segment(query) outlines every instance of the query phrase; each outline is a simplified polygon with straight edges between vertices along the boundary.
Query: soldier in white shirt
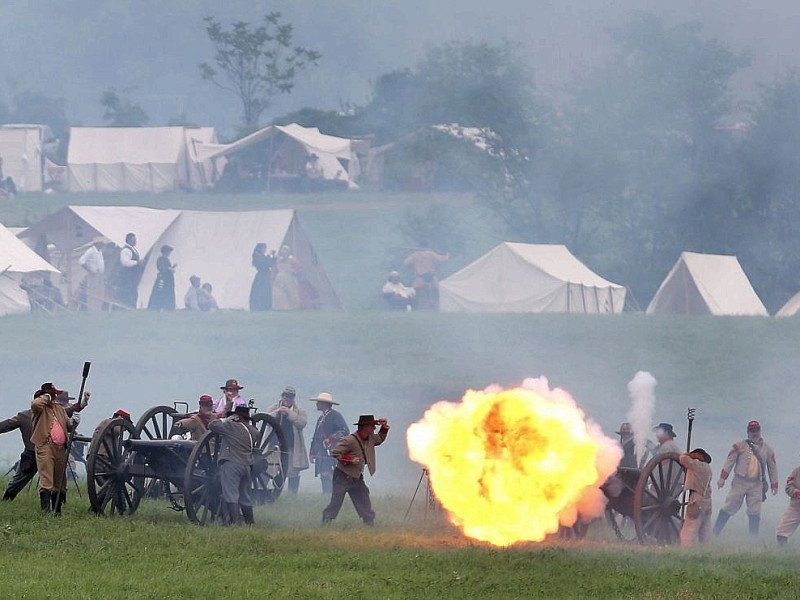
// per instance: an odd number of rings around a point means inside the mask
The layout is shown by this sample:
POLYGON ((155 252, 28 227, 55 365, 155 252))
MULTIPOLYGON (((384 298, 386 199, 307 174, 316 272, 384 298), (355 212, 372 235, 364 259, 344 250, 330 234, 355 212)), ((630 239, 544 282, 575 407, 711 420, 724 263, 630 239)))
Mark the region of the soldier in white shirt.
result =
POLYGON ((86 276, 81 285, 86 297, 85 304, 87 310, 92 311, 97 311, 102 309, 105 301, 105 265, 102 251, 106 242, 105 238, 101 237, 95 237, 91 244, 79 259, 79 265, 86 271, 86 276))

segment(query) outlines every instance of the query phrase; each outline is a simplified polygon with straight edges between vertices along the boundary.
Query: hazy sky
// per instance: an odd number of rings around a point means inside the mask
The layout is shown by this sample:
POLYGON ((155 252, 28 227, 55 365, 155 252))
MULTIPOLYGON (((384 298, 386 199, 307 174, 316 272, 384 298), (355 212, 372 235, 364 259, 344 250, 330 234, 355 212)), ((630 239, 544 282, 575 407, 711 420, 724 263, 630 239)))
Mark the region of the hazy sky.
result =
POLYGON ((225 4, 208 0, 151 0, 68 3, 52 1, 4 0, 0 5, 0 20, 5 24, 0 46, 0 97, 8 98, 17 89, 36 89, 67 100, 68 117, 78 124, 100 124, 102 111, 98 101, 102 90, 132 88, 131 97, 142 104, 156 125, 184 111, 190 119, 229 131, 238 120, 240 110, 234 97, 224 94, 199 78, 197 65, 211 57, 211 47, 206 39, 202 18, 210 14, 227 23, 240 19, 252 21, 269 10, 279 10, 295 27, 295 42, 323 52, 321 66, 300 78, 294 95, 284 98, 264 116, 265 120, 305 105, 334 109, 345 102, 364 103, 377 76, 394 69, 412 65, 428 48, 449 40, 479 40, 496 41, 506 38, 520 42, 535 69, 539 88, 548 92, 569 80, 573 74, 598 63, 609 52, 607 29, 623 22, 630 11, 643 10, 662 16, 669 25, 688 20, 703 21, 707 35, 719 37, 736 49, 751 49, 755 58, 753 67, 737 82, 743 93, 751 93, 757 80, 768 81, 774 74, 797 64, 800 5, 784 0, 510 0, 481 1, 471 0, 406 0, 399 2, 356 0, 255 3, 251 0, 228 0, 225 4))

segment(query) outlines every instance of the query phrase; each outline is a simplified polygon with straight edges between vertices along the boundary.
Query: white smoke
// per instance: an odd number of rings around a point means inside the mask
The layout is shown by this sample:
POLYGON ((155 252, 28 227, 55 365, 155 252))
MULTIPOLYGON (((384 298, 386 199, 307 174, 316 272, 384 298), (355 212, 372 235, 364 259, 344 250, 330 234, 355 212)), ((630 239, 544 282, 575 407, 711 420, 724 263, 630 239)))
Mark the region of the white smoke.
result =
POLYGON ((634 436, 634 446, 637 460, 644 456, 647 440, 652 427, 652 418, 655 407, 655 395, 654 391, 658 381, 648 372, 639 370, 627 386, 631 402, 631 406, 627 414, 627 420, 631 425, 634 436))

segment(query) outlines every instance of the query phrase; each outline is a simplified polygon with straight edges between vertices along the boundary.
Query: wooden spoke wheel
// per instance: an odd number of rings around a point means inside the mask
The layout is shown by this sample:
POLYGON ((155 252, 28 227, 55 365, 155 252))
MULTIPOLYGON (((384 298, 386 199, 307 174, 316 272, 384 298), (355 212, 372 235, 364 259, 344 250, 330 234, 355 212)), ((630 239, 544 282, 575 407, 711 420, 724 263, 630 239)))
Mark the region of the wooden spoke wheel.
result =
POLYGON ((124 448, 123 443, 129 439, 138 439, 137 431, 129 421, 121 418, 113 418, 92 439, 87 460, 87 487, 91 510, 97 514, 112 514, 129 515, 134 513, 137 509, 144 491, 144 477, 130 475, 130 466, 141 463, 142 458, 124 448))
POLYGON ((287 446, 285 434, 278 421, 273 417, 264 413, 257 413, 252 418, 253 424, 259 432, 259 437, 255 452, 255 461, 252 474, 252 484, 250 492, 253 501, 261 504, 274 502, 280 495, 285 484, 289 466, 290 450, 287 446))
POLYGON ((643 469, 635 490, 634 503, 634 521, 638 540, 643 544, 673 545, 679 541, 679 535, 682 524, 681 511, 681 500, 682 488, 685 476, 685 470, 679 462, 677 453, 666 453, 651 459, 643 469))
MULTIPOLYGON (((145 412, 136 423, 136 430, 138 434, 138 439, 163 440, 170 439, 173 430, 174 420, 172 415, 177 414, 177 410, 171 407, 162 405, 153 407, 145 412)), ((146 478, 145 483, 145 495, 151 498, 161 498, 169 495, 169 483, 155 478, 146 478)))
POLYGON ((157 439, 163 440, 170 439, 173 427, 173 419, 171 415, 178 413, 174 408, 166 406, 157 406, 150 409, 143 414, 137 422, 135 427, 138 434, 138 439, 148 439, 152 440, 157 439))
POLYGON ((218 435, 208 430, 193 449, 188 460, 184 477, 183 494, 187 515, 192 522, 202 525, 223 519, 223 504, 219 471, 218 466, 218 458, 220 446, 220 439, 218 435))

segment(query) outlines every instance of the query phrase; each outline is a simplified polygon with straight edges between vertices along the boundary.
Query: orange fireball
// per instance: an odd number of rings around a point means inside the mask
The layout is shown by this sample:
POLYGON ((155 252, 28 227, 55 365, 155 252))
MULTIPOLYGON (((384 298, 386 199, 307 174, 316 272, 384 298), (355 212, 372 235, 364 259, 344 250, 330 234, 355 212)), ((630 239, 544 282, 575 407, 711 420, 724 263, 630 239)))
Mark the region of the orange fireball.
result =
POLYGON ((427 410, 423 419, 408 428, 407 438, 411 459, 427 467, 432 489, 452 520, 467 536, 499 546, 505 546, 521 541, 541 541, 561 525, 572 526, 579 517, 588 520, 602 514, 605 501, 599 487, 616 468, 622 452, 616 442, 604 436, 597 426, 587 421, 573 399, 564 390, 550 390, 545 379, 525 380, 522 387, 509 390, 488 387, 484 392, 469 390, 460 403, 439 402, 427 410))

